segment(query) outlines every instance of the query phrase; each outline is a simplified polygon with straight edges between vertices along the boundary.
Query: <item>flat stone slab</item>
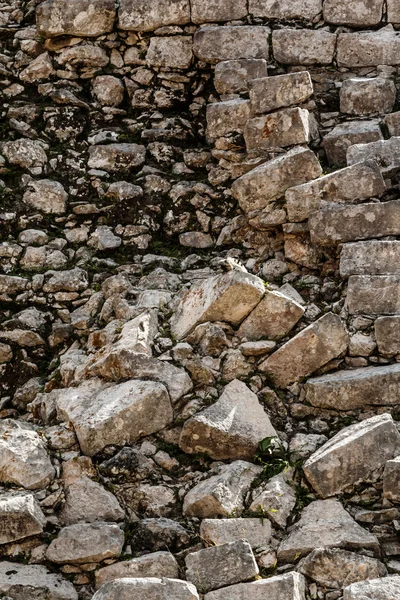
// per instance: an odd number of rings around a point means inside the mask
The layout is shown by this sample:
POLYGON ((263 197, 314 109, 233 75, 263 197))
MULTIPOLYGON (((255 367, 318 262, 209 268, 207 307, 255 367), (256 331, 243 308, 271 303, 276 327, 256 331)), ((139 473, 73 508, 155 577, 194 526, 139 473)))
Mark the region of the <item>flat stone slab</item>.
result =
POLYGON ((181 433, 179 445, 183 451, 191 454, 198 453, 205 453, 217 460, 238 459, 252 459, 256 452, 260 441, 267 437, 273 437, 277 436, 268 416, 259 402, 257 396, 242 382, 238 380, 233 380, 225 388, 219 399, 212 405, 196 414, 185 422, 181 433))
POLYGON ((48 38, 60 36, 72 36, 95 37, 112 31, 116 15, 116 8, 114 0, 80 0, 76 1, 66 0, 47 0, 36 7, 36 23, 38 35, 48 38))
POLYGON ((315 180, 289 189, 285 193, 286 204, 289 220, 293 222, 300 222, 309 218, 311 214, 320 208, 321 203, 328 202, 336 202, 346 204, 354 204, 372 197, 379 197, 386 191, 386 186, 377 163, 369 160, 334 172, 315 180))
POLYGON ((380 353, 386 355, 391 355, 400 354, 400 315, 394 315, 396 316, 379 317, 375 322, 375 335, 378 348, 380 353))
POLYGON ((293 19, 312 20, 322 12, 322 0, 281 0, 277 3, 276 0, 249 0, 249 13, 256 17, 264 17, 270 19, 293 19))
POLYGON ((38 600, 78 600, 78 594, 72 583, 65 579, 59 574, 50 573, 43 565, 27 565, 5 561, 0 561, 0 593, 5 596, 12 598, 31 599, 33 597, 38 600))
POLYGON ((186 578, 204 592, 213 590, 235 584, 252 578, 259 574, 259 570, 255 558, 250 545, 247 541, 243 540, 236 541, 203 549, 196 552, 189 553, 185 558, 186 570, 186 578))
POLYGON ((347 164, 352 165, 358 162, 366 160, 373 160, 377 163, 383 174, 390 176, 396 173, 400 167, 400 137, 393 137, 387 140, 370 141, 367 143, 356 143, 347 149, 347 164))
POLYGON ((268 74, 267 63, 266 59, 239 59, 237 60, 230 60, 222 61, 216 64, 214 74, 214 86, 219 94, 230 94, 248 91, 252 81, 258 78, 266 78, 268 74))
POLYGON ((388 460, 385 466, 383 478, 383 493, 384 497, 394 502, 400 502, 400 455, 391 460, 388 460))
POLYGON ((318 30, 314 31, 305 29, 286 29, 275 30, 272 35, 272 44, 274 57, 277 62, 292 65, 327 65, 332 63, 336 45, 337 36, 326 31, 318 30))
POLYGON ((379 24, 383 17, 383 0, 372 0, 364 5, 362 10, 357 2, 350 3, 345 0, 325 0, 323 10, 323 17, 326 22, 336 25, 346 25, 356 27, 364 27, 373 26, 379 24))
POLYGON ((287 562, 291 562, 302 556, 306 555, 317 548, 346 548, 354 550, 366 549, 379 550, 379 544, 376 537, 356 523, 356 522, 337 500, 330 499, 314 501, 302 510, 300 519, 294 526, 290 533, 281 543, 278 549, 278 559, 287 562))
POLYGON ((89 148, 89 154, 88 167, 92 169, 99 169, 107 171, 128 171, 132 168, 141 166, 144 163, 146 150, 145 146, 132 143, 119 143, 121 144, 95 145, 89 148))
POLYGON ((282 575, 280 575, 247 583, 243 583, 218 590, 210 592, 204 596, 205 600, 243 600, 249 598, 256 600, 305 600, 305 580, 303 576, 298 573, 292 572, 282 575))
POLYGON ((259 370, 267 374, 277 387, 284 387, 309 375, 334 358, 345 352, 348 345, 348 335, 345 327, 340 318, 332 313, 328 313, 306 328, 285 344, 259 365, 259 370))
POLYGON ((320 408, 345 411, 372 406, 395 406, 400 403, 400 364, 361 368, 352 370, 344 370, 310 379, 305 383, 306 400, 313 406, 320 408))
POLYGON ((354 275, 349 278, 347 297, 347 307, 350 314, 388 315, 400 313, 400 275, 373 276, 361 275, 354 275))
POLYGON ((214 63, 226 60, 232 60, 248 58, 255 59, 269 59, 269 43, 270 29, 267 27, 243 26, 225 26, 223 27, 205 27, 198 30, 195 34, 193 40, 193 52, 199 59, 205 62, 214 63))
POLYGON ((310 114, 308 110, 297 108, 289 108, 272 113, 271 115, 259 116, 248 120, 244 128, 244 135, 247 151, 280 147, 285 147, 309 143, 311 138, 310 119, 310 114))
POLYGON ((371 240, 345 244, 342 249, 340 257, 340 273, 342 277, 348 277, 352 275, 367 275, 374 274, 385 275, 387 274, 400 275, 400 241, 379 241, 371 240))
MULTIPOLYGON (((383 140, 383 135, 377 120, 369 120, 367 121, 351 121, 339 124, 332 129, 323 139, 322 146, 325 150, 330 165, 341 166, 346 166, 346 154, 349 147, 356 144, 363 144, 383 140)), ((354 162, 362 162, 364 158, 354 162)))
POLYGON ((277 109, 300 104, 304 102, 313 95, 313 85, 309 71, 301 71, 296 73, 292 73, 270 77, 253 78, 250 82, 250 90, 249 95, 251 103, 251 109, 254 114, 260 114, 270 112, 277 109))
POLYGON ((250 100, 236 99, 222 102, 208 104, 206 111, 207 125, 207 138, 210 143, 221 137, 233 132, 243 133, 247 123, 251 115, 250 106, 250 100))
POLYGON ((396 98, 396 86, 392 80, 383 78, 375 77, 377 78, 360 78, 348 79, 343 82, 340 92, 340 111, 347 114, 359 116, 369 116, 384 115, 391 112, 394 106, 396 98))
POLYGON ((190 0, 191 12, 191 19, 194 24, 201 24, 209 22, 214 23, 224 21, 232 21, 241 19, 247 16, 247 0, 225 0, 221 1, 209 0, 190 0))
POLYGON ((233 270, 225 274, 212 277, 194 284, 183 298, 171 319, 171 332, 177 339, 181 339, 188 335, 197 325, 210 321, 223 321, 237 326, 254 309, 265 293, 264 284, 260 278, 243 271, 233 270))
POLYGON ((150 5, 148 4, 147 0, 120 0, 118 15, 118 27, 123 30, 144 31, 153 31, 161 27, 171 25, 183 25, 190 22, 190 9, 189 0, 161 0, 150 5))
POLYGON ((175 558, 170 552, 162 551, 143 555, 133 559, 114 563, 99 569, 95 572, 96 582, 96 590, 108 582, 117 579, 152 577, 159 577, 175 579, 179 579, 179 569, 175 558))
POLYGON ((98 522, 89 524, 85 523, 80 523, 63 528, 47 548, 46 555, 47 560, 59 564, 81 564, 99 562, 108 558, 115 558, 120 556, 124 542, 124 534, 118 525, 112 523, 98 522))
POLYGON ((343 600, 378 600, 396 600, 399 598, 400 590, 400 576, 396 575, 365 581, 355 583, 345 588, 343 594, 343 600))
POLYGON ((398 32, 388 28, 383 28, 378 31, 355 33, 357 32, 339 34, 337 45, 337 58, 338 66, 343 67, 359 67, 383 65, 396 65, 400 64, 400 36, 398 32))
POLYGON ((199 600, 198 594, 194 585, 188 582, 176 579, 162 578, 150 578, 126 578, 113 580, 103 585, 95 594, 92 600, 132 600, 133 597, 136 600, 169 600, 173 598, 176 600, 199 600))
POLYGON ((232 186, 232 194, 238 201, 241 208, 246 212, 263 209, 271 202, 283 196, 288 188, 316 179, 322 174, 322 169, 316 156, 311 150, 303 148, 294 148, 288 152, 269 161, 245 174, 234 182, 232 186))
POLYGON ((384 466, 386 461, 391 459, 400 453, 400 435, 391 416, 384 413, 343 429, 320 448, 309 458, 303 466, 303 471, 309 482, 317 493, 324 498, 342 493, 346 489, 367 481, 374 472, 384 466))
POLYGON ((0 545, 9 543, 42 533, 47 521, 38 503, 32 494, 17 492, 0 493, 0 545))
POLYGON ((330 246, 345 242, 396 235, 400 235, 400 201, 394 200, 389 202, 379 203, 368 203, 350 206, 344 206, 336 204, 323 206, 309 217, 309 226, 312 244, 330 246))
POLYGON ((270 522, 266 519, 254 518, 232 518, 228 519, 203 519, 200 526, 200 537, 208 543, 215 545, 219 545, 244 539, 248 542, 253 549, 268 547, 271 538, 272 530, 270 522))

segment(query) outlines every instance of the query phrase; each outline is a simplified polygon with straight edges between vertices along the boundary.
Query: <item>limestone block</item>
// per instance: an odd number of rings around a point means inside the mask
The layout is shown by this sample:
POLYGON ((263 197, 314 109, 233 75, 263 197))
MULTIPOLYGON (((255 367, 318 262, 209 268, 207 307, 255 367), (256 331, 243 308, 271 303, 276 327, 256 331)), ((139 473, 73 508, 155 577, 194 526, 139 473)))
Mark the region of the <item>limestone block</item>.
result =
POLYGON ((393 575, 387 577, 363 581, 355 583, 345 588, 344 591, 343 600, 375 600, 379 597, 379 600, 395 600, 399 597, 400 591, 400 577, 397 575, 393 575))
POLYGON ((173 598, 176 600, 199 600, 198 594, 194 585, 188 582, 176 579, 160 578, 148 577, 150 578, 126 578, 113 580, 103 585, 95 594, 92 600, 132 600, 133 597, 136 600, 169 600, 173 598))
POLYGON ((47 521, 38 503, 32 494, 17 492, 0 493, 0 520, 1 524, 0 533, 0 545, 9 543, 42 533, 47 521))
POLYGON ((192 40, 191 36, 171 36, 167 37, 151 37, 150 43, 146 58, 147 63, 153 67, 165 67, 181 69, 189 69, 192 59, 192 40))
POLYGON ((247 583, 242 583, 215 591, 210 592, 204 596, 205 600, 243 600, 249 598, 256 600, 264 600, 268 597, 268 600, 305 600, 305 580, 303 576, 298 573, 292 572, 286 574, 276 576, 247 583))
POLYGON ((361 78, 357 79, 348 79, 343 82, 340 92, 340 111, 347 114, 359 116, 370 116, 383 115, 392 111, 396 98, 396 88, 393 80, 382 78, 361 78))
POLYGON ((81 564, 99 562, 108 558, 116 558, 121 554, 124 542, 124 534, 118 525, 112 523, 99 522, 90 524, 82 523, 62 528, 57 537, 50 544, 46 552, 46 558, 51 562, 59 564, 81 564))
POLYGON ((33 598, 40 600, 78 600, 78 595, 72 583, 65 579, 59 574, 50 573, 47 568, 41 565, 27 565, 19 563, 13 563, 4 560, 0 562, 0 592, 4 597, 17 598, 21 600, 29 600, 33 598))
POLYGON ((400 36, 399 32, 393 30, 390 25, 377 31, 370 32, 350 33, 342 33, 338 35, 337 50, 337 62, 340 67, 359 67, 383 65, 396 65, 400 64, 400 36))
POLYGON ((272 522, 276 527, 284 529, 296 503, 296 497, 292 479, 293 475, 293 469, 289 469, 264 482, 253 490, 251 503, 248 510, 253 513, 262 514, 272 522))
POLYGON ((116 9, 114 0, 47 0, 36 7, 36 19, 37 33, 41 36, 48 38, 60 36, 71 36, 96 37, 112 31, 116 15, 116 9))
POLYGON ((400 275, 392 275, 380 276, 354 275, 349 278, 347 301, 347 307, 350 314, 388 315, 395 314, 400 312, 400 275))
POLYGON ((221 21, 230 21, 242 19, 247 16, 247 4, 246 0, 190 0, 191 10, 191 21, 196 24, 201 24, 209 22, 215 23, 221 21))
POLYGON ((244 135, 247 151, 280 147, 294 146, 300 144, 306 144, 311 140, 310 114, 308 110, 297 108, 288 108, 268 115, 252 118, 248 120, 244 128, 244 135))
POLYGON ((159 577, 175 579, 179 579, 179 570, 178 565, 173 555, 170 552, 162 551, 143 555, 129 560, 114 563, 99 569, 95 572, 96 582, 96 589, 107 583, 116 579, 128 578, 159 577))
POLYGON ((357 143, 349 147, 347 151, 347 164, 351 165, 364 160, 374 160, 380 168, 382 173, 389 177, 397 173, 400 166, 400 137, 393 137, 387 140, 382 140, 365 143, 357 143))
POLYGON ((216 138, 224 136, 230 133, 237 132, 242 133, 251 115, 250 110, 250 100, 237 99, 233 100, 209 104, 206 111, 207 125, 207 139, 211 144, 216 138))
MULTIPOLYGON (((322 145, 325 150, 330 165, 342 166, 346 166, 346 154, 349 147, 355 144, 364 144, 384 139, 378 123, 380 122, 373 120, 368 121, 352 121, 338 125, 331 130, 323 139, 322 145)), ((367 158, 361 158, 355 162, 362 162, 367 158)))
POLYGON ((389 23, 398 24, 400 23, 400 6, 397 0, 387 0, 387 18, 389 23))
POLYGON ((119 144, 97 145, 89 147, 89 155, 88 166, 92 169, 99 169, 107 171, 129 171, 132 167, 136 167, 140 166, 144 163, 146 150, 144 146, 136 144, 125 143, 119 144))
POLYGON ((214 77, 214 84, 215 88, 219 94, 230 94, 248 91, 251 81, 260 78, 266 78, 268 74, 266 59, 249 59, 228 60, 222 61, 215 66, 214 77))
POLYGON ((378 348, 380 353, 390 355, 400 354, 400 316, 396 315, 397 316, 379 317, 375 322, 375 335, 378 348))
POLYGON ((280 63, 292 65, 326 65, 332 63, 336 45, 336 35, 323 30, 291 29, 282 29, 273 31, 272 38, 273 53, 276 61, 280 63))
POLYGON ((249 0, 249 13, 256 17, 264 17, 270 19, 295 19, 312 20, 318 16, 322 11, 322 0, 281 0, 277 3, 276 0, 249 0))
POLYGON ((190 22, 190 9, 189 0, 161 0, 150 3, 146 0, 120 0, 120 5, 118 15, 118 25, 120 29, 138 31, 153 31, 158 28, 170 25, 184 25, 190 22))
POLYGON ((384 121, 384 122, 388 129, 389 134, 393 137, 393 136, 397 137, 400 136, 400 111, 399 111, 392 113, 385 116, 384 121))
POLYGON ((200 29, 195 33, 193 41, 193 52, 199 59, 205 62, 214 63, 226 60, 247 59, 269 59, 269 42, 270 30, 268 27, 238 26, 225 26, 223 27, 205 27, 200 29))
POLYGON ((391 274, 396 275, 400 275, 400 242, 396 241, 384 241, 368 240, 343 245, 340 257, 340 273, 342 277, 348 277, 352 275, 367 275, 371 274, 382 275, 391 274))
POLYGON ((388 460, 385 466, 383 480, 383 493, 384 497, 394 502, 400 502, 400 456, 398 456, 392 460, 388 460))
POLYGON ((347 0, 325 0, 323 8, 323 16, 326 22, 336 25, 346 25, 354 27, 365 27, 374 26, 380 23, 382 18, 384 0, 356 0, 352 2, 347 2, 347 0))
POLYGON ((271 524, 267 519, 253 518, 232 518, 228 519, 203 519, 200 526, 200 537, 208 543, 215 545, 219 545, 244 539, 248 542, 253 549, 267 547, 270 541, 272 532, 271 524))
POLYGON ((313 86, 311 77, 308 71, 301 71, 297 73, 292 73, 270 77, 264 77, 254 78, 250 83, 250 93, 251 109, 254 114, 262 114, 276 109, 300 104, 306 101, 313 93, 313 86))

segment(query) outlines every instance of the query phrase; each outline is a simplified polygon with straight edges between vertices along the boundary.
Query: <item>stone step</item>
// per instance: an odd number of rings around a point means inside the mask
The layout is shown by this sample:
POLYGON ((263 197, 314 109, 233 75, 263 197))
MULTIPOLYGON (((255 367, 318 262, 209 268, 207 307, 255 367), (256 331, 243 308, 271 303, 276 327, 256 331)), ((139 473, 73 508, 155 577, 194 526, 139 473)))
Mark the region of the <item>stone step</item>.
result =
POLYGON ((348 277, 352 275, 400 275, 400 241, 379 241, 371 240, 345 244, 342 249, 340 259, 340 273, 342 277, 348 277))
POLYGON ((354 206, 343 206, 336 204, 326 205, 309 217, 309 226, 312 244, 329 246, 345 242, 396 235, 400 235, 400 200, 394 200, 383 203, 368 203, 354 206))
POLYGON ((388 275, 384 276, 377 275, 373 276, 361 275, 354 275, 349 278, 347 298, 347 307, 350 314, 389 315, 400 313, 400 275, 388 275))
POLYGON ((353 410, 370 406, 395 406, 400 404, 400 364, 394 364, 376 367, 369 367, 337 372, 310 379, 305 384, 306 401, 315 407, 343 411, 353 410))

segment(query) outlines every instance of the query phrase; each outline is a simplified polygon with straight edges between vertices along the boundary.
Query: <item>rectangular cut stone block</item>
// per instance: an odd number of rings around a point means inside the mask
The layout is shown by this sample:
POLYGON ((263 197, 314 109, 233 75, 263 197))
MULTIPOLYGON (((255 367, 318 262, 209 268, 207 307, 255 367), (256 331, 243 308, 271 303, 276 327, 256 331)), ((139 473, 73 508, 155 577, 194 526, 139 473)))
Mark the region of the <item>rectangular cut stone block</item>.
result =
POLYGON ((242 321, 260 301, 265 292, 264 285, 261 279, 248 273, 237 270, 233 270, 223 275, 219 275, 194 284, 186 294, 171 319, 171 330, 174 336, 180 339, 189 334, 198 324, 210 321, 224 321, 238 326, 242 321))
POLYGON ((347 0, 325 0, 323 10, 323 16, 326 22, 336 25, 346 25, 356 27, 365 27, 377 25, 381 22, 382 18, 384 0, 354 0, 350 2, 347 0))
POLYGON ((347 305, 349 314, 389 315, 400 313, 400 275, 372 276, 360 275, 362 276, 354 275, 349 278, 347 298, 347 305))
POLYGON ((196 56, 201 60, 205 62, 215 63, 224 60, 233 60, 246 58, 257 59, 269 59, 269 43, 270 29, 266 27, 240 26, 225 26, 223 27, 206 27, 202 28, 195 33, 193 43, 193 50, 196 56))
POLYGON ((396 502, 400 502, 400 456, 398 456, 392 460, 388 461, 385 466, 383 480, 383 493, 384 497, 392 501, 396 502))
POLYGON ((297 19, 312 20, 322 12, 322 0, 249 0, 249 13, 256 17, 264 17, 270 19, 297 19))
POLYGON ((378 600, 378 598, 384 600, 390 600, 400 598, 400 577, 396 575, 392 575, 387 577, 361 581, 352 584, 345 588, 344 591, 343 600, 378 600))
POLYGON ((336 34, 332 34, 326 31, 319 30, 319 31, 288 29, 282 29, 273 32, 272 37, 273 53, 276 60, 281 63, 295 65, 312 65, 319 64, 323 65, 330 64, 333 60, 336 44, 336 34))
POLYGON ((149 3, 148 0, 120 0, 119 15, 118 13, 119 20, 118 25, 120 29, 138 31, 152 31, 163 26, 174 25, 183 25, 190 22, 190 9, 189 0, 161 0, 149 3))
POLYGON ((351 165, 364 160, 374 160, 379 166, 383 174, 390 176, 394 175, 400 167, 400 137, 393 137, 387 140, 383 140, 367 143, 357 143, 349 148, 347 151, 347 164, 351 165))
POLYGON ((262 114, 280 108, 286 107, 303 103, 313 94, 313 86, 311 77, 308 71, 302 71, 297 73, 292 73, 270 77, 264 77, 256 79, 250 82, 250 97, 252 112, 255 114, 262 114))
POLYGON ((258 149, 267 149, 275 147, 284 147, 308 143, 311 137, 310 126, 310 115, 308 110, 297 108, 290 108, 267 115, 256 117, 249 120, 244 129, 244 135, 247 151, 258 149))
POLYGON ((235 541, 242 539, 246 539, 253 549, 267 547, 270 541, 272 530, 270 521, 268 519, 264 520, 257 518, 231 518, 229 519, 203 519, 200 528, 200 537, 207 542, 212 544, 219 545, 235 541))
POLYGON ((65 35, 76 36, 95 37, 112 31, 116 15, 115 0, 47 0, 36 7, 36 19, 37 33, 41 36, 49 38, 65 35))
POLYGON ((348 335, 345 327, 340 318, 332 313, 328 313, 306 328, 285 344, 258 366, 259 370, 267 374, 277 387, 285 387, 294 382, 306 377, 331 360, 337 357, 347 349, 348 343, 348 335))
POLYGON ((318 210, 322 201, 337 202, 347 204, 352 204, 373 197, 379 197, 384 193, 386 187, 378 166, 374 161, 367 161, 334 172, 318 179, 289 189, 285 194, 287 211, 290 221, 295 222, 303 221, 309 218, 311 213, 318 210))
POLYGON ((316 156, 311 150, 303 148, 294 148, 287 153, 269 161, 247 173, 235 181, 232 187, 233 196, 237 199, 242 209, 247 212, 264 208, 271 202, 283 196, 287 189, 319 177, 323 172, 316 156))
POLYGON ((229 133, 236 132, 242 133, 245 128, 246 124, 250 117, 250 100, 235 99, 228 101, 209 104, 207 107, 207 139, 212 143, 216 138, 224 136, 229 133))
POLYGON ((391 355, 400 354, 400 315, 393 316, 379 317, 375 322, 375 335, 378 348, 380 353, 386 355, 391 355))
POLYGON ((338 35, 337 52, 337 61, 339 66, 350 67, 358 67, 384 65, 396 65, 400 64, 400 33, 383 27, 380 31, 353 33, 343 33, 338 35))
POLYGON ((400 452, 400 435, 391 416, 384 413, 343 429, 320 448, 307 460, 303 467, 304 473, 312 487, 321 497, 325 498, 341 493, 346 489, 367 481, 372 474, 400 452))
MULTIPOLYGON (((358 144, 363 144, 384 139, 378 123, 380 122, 373 120, 365 122, 361 121, 354 121, 341 124, 337 126, 323 138, 322 146, 324 147, 330 165, 342 166, 346 166, 346 156, 347 150, 351 145, 358 144)), ((360 162, 366 159, 361 159, 354 162, 360 162)))
POLYGON ((157 67, 167 67, 183 69, 189 68, 192 60, 192 38, 189 36, 175 36, 171 37, 152 37, 146 57, 146 61, 149 65, 157 67))
POLYGON ((400 5, 398 1, 399 0, 387 0, 387 16, 388 22, 396 24, 400 24, 400 5))
POLYGON ((380 241, 373 240, 369 241, 345 244, 342 249, 340 259, 340 273, 342 277, 348 277, 352 275, 380 275, 393 274, 400 275, 400 241, 380 241))
POLYGON ((388 129, 390 137, 391 136, 400 136, 400 111, 399 111, 386 115, 384 121, 388 129))
POLYGON ((247 16, 247 0, 190 0, 191 10, 191 19, 193 23, 200 24, 209 22, 230 21, 241 19, 247 16))
POLYGON ((308 220, 312 243, 320 245, 333 245, 344 242, 395 235, 400 235, 400 201, 395 200, 390 202, 380 203, 370 203, 353 206, 328 205, 313 213, 308 220))
POLYGON ((396 88, 392 79, 378 78, 366 78, 348 79, 343 82, 340 92, 340 111, 347 114, 359 116, 368 116, 383 115, 392 111, 396 98, 396 88))
POLYGON ((230 94, 248 91, 251 81, 260 78, 263 80, 268 76, 267 63, 265 59, 239 59, 237 60, 229 60, 218 63, 215 68, 214 77, 214 84, 215 88, 219 94, 230 94))
POLYGON ((311 405, 319 408, 346 411, 373 406, 395 406, 400 404, 400 364, 370 367, 338 372, 309 379, 305 385, 306 399, 311 405))
POLYGON ((305 579, 301 574, 294 572, 248 583, 243 583, 211 592, 205 595, 204 600, 246 600, 251 598, 251 600, 305 600, 305 579))

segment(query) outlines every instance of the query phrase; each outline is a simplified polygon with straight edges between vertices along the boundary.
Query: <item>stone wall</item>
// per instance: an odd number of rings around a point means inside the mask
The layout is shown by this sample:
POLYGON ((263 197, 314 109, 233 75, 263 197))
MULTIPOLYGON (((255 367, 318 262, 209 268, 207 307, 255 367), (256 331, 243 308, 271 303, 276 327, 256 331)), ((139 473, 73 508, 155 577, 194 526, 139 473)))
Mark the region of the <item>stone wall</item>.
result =
POLYGON ((400 108, 398 99, 400 54, 400 4, 398 0, 44 0, 0 0, 0 596, 14 600, 123 600, 134 597, 145 600, 230 600, 250 597, 283 600, 396 600, 400 597, 399 520, 400 488, 400 199, 400 108))

